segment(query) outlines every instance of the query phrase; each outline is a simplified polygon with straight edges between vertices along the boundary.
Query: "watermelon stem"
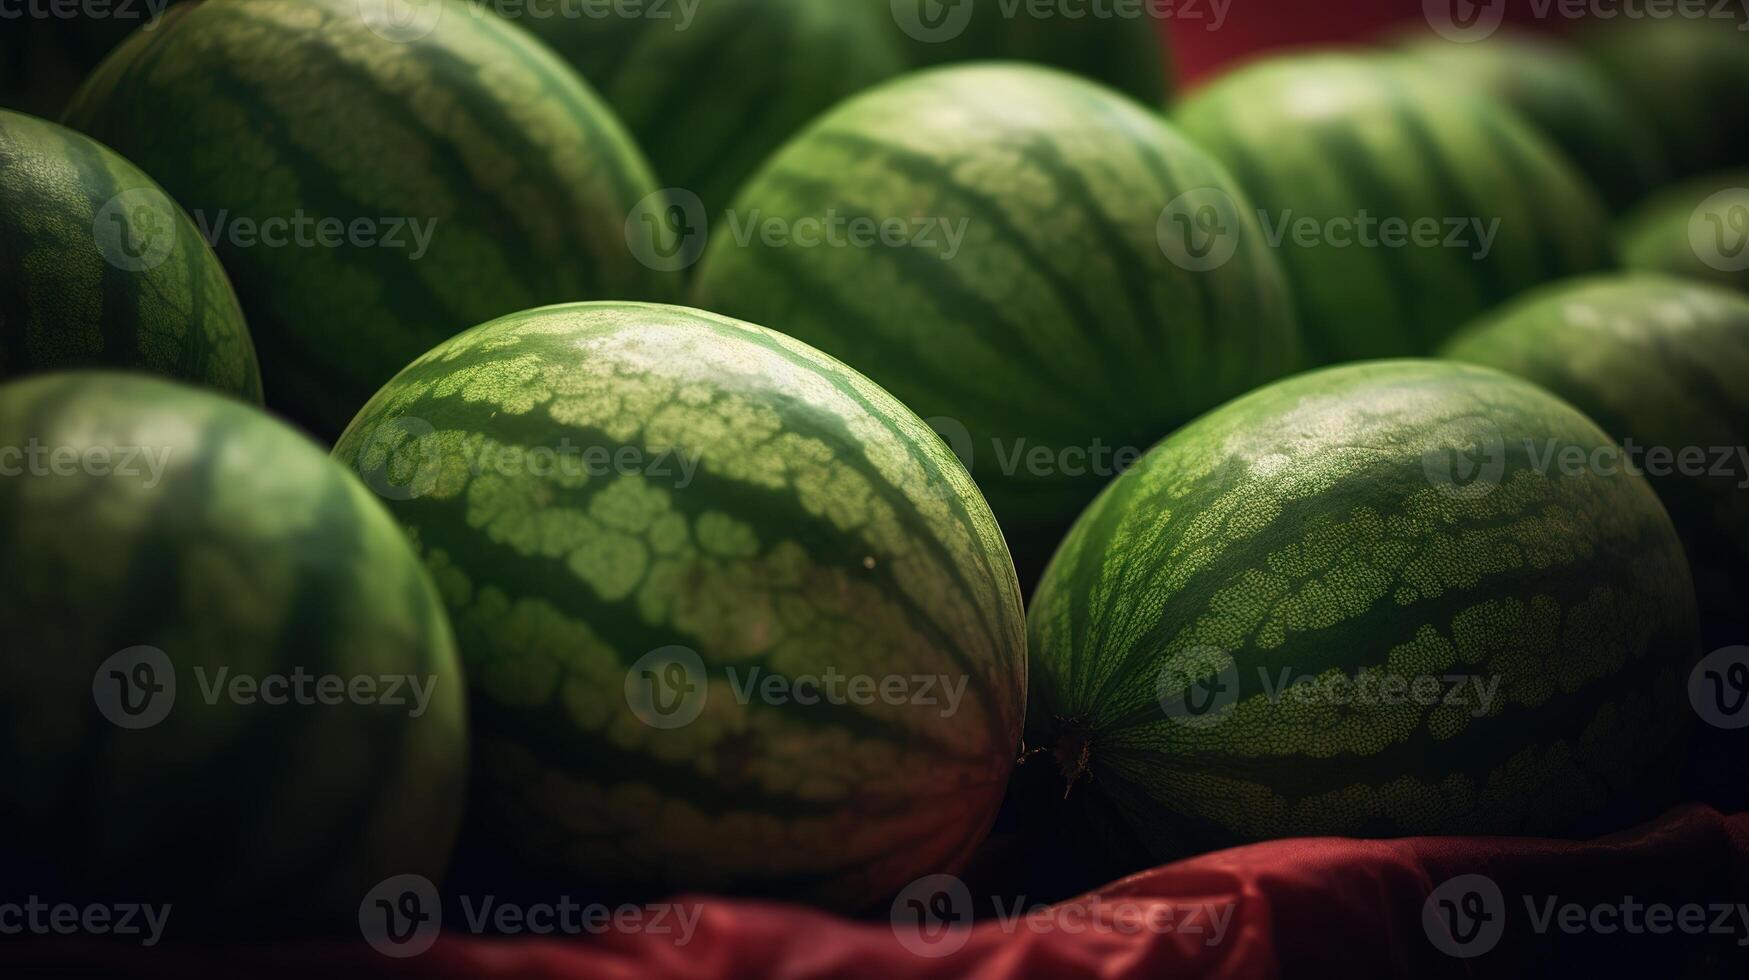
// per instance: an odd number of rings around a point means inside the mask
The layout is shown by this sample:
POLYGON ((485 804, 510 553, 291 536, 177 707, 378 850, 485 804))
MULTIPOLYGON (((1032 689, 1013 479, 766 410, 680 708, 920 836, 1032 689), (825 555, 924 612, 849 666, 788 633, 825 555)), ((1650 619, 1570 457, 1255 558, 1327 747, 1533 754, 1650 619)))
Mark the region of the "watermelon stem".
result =
POLYGON ((1068 718, 1058 717, 1057 722, 1061 733, 1054 751, 1059 769, 1065 780, 1064 798, 1067 799, 1075 784, 1084 776, 1091 779, 1089 768, 1091 757, 1092 731, 1083 718, 1068 718))

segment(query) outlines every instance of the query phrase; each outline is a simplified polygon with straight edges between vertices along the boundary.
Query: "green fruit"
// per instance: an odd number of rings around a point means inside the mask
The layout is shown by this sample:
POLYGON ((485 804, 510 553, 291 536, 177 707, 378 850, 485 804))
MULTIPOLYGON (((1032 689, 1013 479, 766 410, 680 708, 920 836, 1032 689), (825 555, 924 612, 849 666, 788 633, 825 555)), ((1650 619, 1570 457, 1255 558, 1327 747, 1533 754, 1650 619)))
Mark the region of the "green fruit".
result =
POLYGON ((430 346, 484 319, 539 304, 605 295, 636 298, 662 294, 668 284, 627 248, 626 216, 658 187, 635 146, 585 83, 526 31, 457 0, 439 0, 407 8, 411 21, 396 20, 398 5, 337 0, 212 0, 173 7, 155 28, 135 34, 89 80, 68 112, 69 123, 116 148, 163 184, 213 235, 255 333, 271 405, 323 437, 335 436, 384 380, 430 346))
POLYGON ((912 412, 847 367, 777 332, 678 307, 607 303, 559 306, 509 316, 458 336, 409 366, 372 399, 334 451, 388 497, 444 593, 470 675, 477 761, 475 819, 480 847, 619 892, 706 889, 781 895, 852 909, 883 899, 921 874, 959 869, 990 826, 1018 748, 1025 681, 1024 618, 1011 562, 993 518, 959 463, 912 412), (860 702, 803 700, 806 677, 935 678, 964 692, 957 710, 901 698, 860 702), (795 699, 767 697, 765 684, 794 685, 795 699))
POLYGON ((186 214, 149 178, 126 160, 86 137, 32 116, 0 110, 0 275, 0 377, 59 368, 102 366, 144 370, 211 387, 259 404, 262 398, 260 373, 249 332, 225 272, 186 214))
POLYGON ((1564 473, 1544 456, 1613 445, 1594 423, 1537 387, 1496 371, 1437 361, 1385 361, 1322 369, 1255 391, 1182 428, 1116 481, 1081 518, 1048 569, 1030 610, 1031 689, 1027 743, 1053 752, 1067 781, 1067 803, 1113 840, 1132 842, 1155 859, 1237 842, 1299 835, 1550 834, 1611 803, 1657 797, 1690 721, 1684 686, 1699 644, 1693 590, 1677 533, 1650 486, 1636 474, 1564 473))
POLYGON ((1737 171, 1696 178, 1657 193, 1617 224, 1617 239, 1624 263, 1629 269, 1672 274, 1749 292, 1749 171, 1737 171))
POLYGON ((899 36, 913 63, 922 67, 962 61, 1013 60, 1040 63, 1099 81, 1149 105, 1158 105, 1170 95, 1171 79, 1162 24, 1145 6, 1131 7, 1114 6, 1103 16, 1068 13, 1070 5, 1044 5, 1017 0, 862 0, 890 15, 899 29, 899 36))
POLYGON ((1499 32, 1480 42, 1456 42, 1433 36, 1421 38, 1406 46, 1407 53, 1426 64, 1453 85, 1487 94, 1520 113, 1568 158, 1614 210, 1630 205, 1664 182, 1664 167, 1654 132, 1635 106, 1581 53, 1556 40, 1529 33, 1499 32))
POLYGON ((672 16, 653 17, 655 8, 613 15, 528 17, 518 21, 555 49, 602 93, 647 152, 661 182, 695 193, 711 218, 721 213, 745 178, 787 137, 840 99, 900 72, 905 67, 885 12, 857 0, 701 0, 688 16, 685 5, 672 5, 672 16))
POLYGON ((451 633, 434 588, 394 523, 363 485, 302 436, 243 403, 157 379, 117 373, 60 373, 0 385, 0 629, 8 639, 0 661, 0 768, 7 776, 7 805, 0 809, 0 866, 7 867, 7 893, 86 901, 120 898, 173 905, 173 931, 227 927, 254 933, 312 921, 355 929, 361 898, 387 876, 411 873, 440 877, 459 826, 466 774, 465 702, 451 633))
POLYGON ((1032 551, 1039 567, 1074 516, 1114 473, 1173 428, 1226 399, 1291 370, 1297 359, 1297 331, 1282 275, 1226 171, 1147 108, 1073 76, 1039 67, 1002 64, 945 68, 904 77, 841 104, 786 145, 743 189, 732 212, 744 227, 714 237, 695 282, 697 305, 776 328, 841 358, 936 424, 960 453, 997 513, 1025 571, 1032 551), (1173 239, 1185 224, 1200 237, 1203 211, 1241 234, 1173 239), (854 239, 857 224, 881 235, 854 239), (768 237, 772 225, 794 237, 768 237))
POLYGON ((1539 290, 1480 320, 1448 343, 1443 355, 1500 369, 1535 382, 1579 408, 1631 451, 1624 460, 1647 474, 1683 537, 1709 635, 1741 634, 1749 624, 1749 452, 1749 399, 1740 380, 1749 374, 1749 297, 1707 285, 1649 273, 1584 279, 1539 290))
POLYGON ((1189 135, 1227 164, 1260 210, 1265 231, 1276 241, 1304 323, 1307 345, 1318 362, 1426 353, 1470 318, 1534 284, 1611 265, 1606 215, 1591 189, 1551 145, 1506 108, 1400 59, 1348 54, 1316 54, 1269 59, 1217 79, 1183 103, 1176 116, 1189 135))
POLYGON ((1628 101, 1654 128, 1669 167, 1677 178, 1749 164, 1749 130, 1739 123, 1744 103, 1749 100, 1749 35, 1733 23, 1714 18, 1668 17, 1599 23, 1581 36, 1582 47, 1628 101))

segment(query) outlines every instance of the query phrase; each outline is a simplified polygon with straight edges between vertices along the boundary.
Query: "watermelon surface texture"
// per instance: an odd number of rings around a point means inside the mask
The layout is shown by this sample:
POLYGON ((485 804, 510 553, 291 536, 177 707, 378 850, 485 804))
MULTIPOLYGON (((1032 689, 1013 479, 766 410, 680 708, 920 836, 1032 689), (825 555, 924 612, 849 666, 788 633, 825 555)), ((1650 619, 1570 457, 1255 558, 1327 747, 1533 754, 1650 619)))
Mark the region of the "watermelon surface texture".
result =
POLYGON ((1099 17, 1075 4, 1014 3, 1009 0, 860 0, 889 15, 913 64, 924 67, 962 61, 1013 60, 1043 64, 1095 80, 1147 104, 1158 105, 1168 98, 1173 83, 1161 21, 1150 14, 1147 5, 1107 5, 1099 17))
POLYGON ((1715 4, 1707 17, 1665 17, 1597 22, 1579 36, 1583 50, 1614 83, 1628 103, 1653 125, 1672 175, 1680 177, 1749 165, 1749 129, 1741 124, 1743 105, 1749 101, 1749 34, 1732 22, 1709 15, 1728 7, 1715 4))
POLYGON ((113 152, 82 135, 28 115, 0 109, 0 297, 0 377, 50 369, 103 366, 148 371, 210 387, 258 404, 262 397, 260 373, 248 328, 225 272, 187 215, 145 174, 113 152))
POLYGON ((1335 53, 1270 58, 1224 76, 1192 94, 1175 113, 1186 132, 1228 166, 1254 203, 1290 280, 1312 358, 1319 363, 1428 353, 1466 320, 1533 285, 1613 264, 1606 215, 1595 193, 1551 144, 1507 108, 1398 57, 1335 53))
POLYGON ((1704 281, 1749 293, 1749 169, 1701 176, 1659 191, 1618 222, 1617 239, 1623 262, 1629 269, 1671 274, 1704 281))
POLYGON ((1455 42, 1430 33, 1404 46, 1406 53, 1423 62, 1454 86, 1486 93, 1517 112, 1540 131, 1584 175, 1612 209, 1619 210, 1637 201, 1664 182, 1665 172, 1660 143, 1634 103, 1582 53, 1558 40, 1525 32, 1500 31, 1479 42, 1455 42))
POLYGON ((8 775, 8 804, 0 813, 0 860, 9 893, 83 902, 119 899, 172 906, 167 934, 236 928, 255 936, 291 925, 355 928, 360 903, 377 882, 398 874, 442 875, 459 826, 466 779, 465 693, 451 634, 435 589, 397 526, 363 484, 292 429, 235 400, 155 378, 106 371, 46 374, 0 385, 0 444, 19 451, 0 454, 0 572, 8 586, 0 595, 0 767, 8 775))
POLYGON ((385 380, 435 343, 485 319, 542 303, 598 297, 662 298, 666 277, 637 260, 626 242, 625 218, 657 185, 639 150, 585 82, 521 28, 458 0, 407 6, 337 0, 212 0, 175 6, 154 29, 137 33, 98 68, 67 111, 69 124, 114 147, 151 174, 218 239, 216 249, 237 288, 260 350, 270 404, 321 437, 332 439, 385 380))
POLYGON ((1541 289, 1482 319, 1455 337, 1443 352, 1448 357, 1494 367, 1528 379, 1574 405, 1635 452, 1626 459, 1645 472, 1673 518, 1689 556, 1709 638, 1739 642, 1749 638, 1749 462, 1749 395, 1739 382, 1749 370, 1749 296, 1709 285, 1653 274, 1630 274, 1582 279, 1541 289))
POLYGON ((513 314, 463 334, 416 361, 373 398, 334 451, 387 495, 445 596, 470 677, 477 760, 470 854, 488 848, 541 870, 624 894, 684 888, 774 895, 855 909, 884 899, 921 874, 958 870, 990 826, 1018 749, 1025 682, 1024 616, 1012 565, 992 515, 954 456, 916 416, 855 371, 778 332, 678 307, 592 302, 513 314))
POLYGON ((696 194, 710 220, 716 221, 742 182, 782 141, 838 100, 905 70, 906 62, 892 34, 887 11, 855 0, 700 0, 689 16, 685 5, 672 5, 669 16, 654 16, 658 8, 581 16, 524 17, 517 21, 555 49, 599 90, 637 139, 663 184, 696 194))
POLYGON ((1240 841, 1308 835, 1552 834, 1621 799, 1659 796, 1691 719, 1684 687, 1699 646, 1695 599, 1680 540, 1647 481, 1627 473, 1567 475, 1539 464, 1546 452, 1611 446, 1608 436, 1576 410, 1526 382, 1493 370, 1439 361, 1381 361, 1323 369, 1262 388, 1183 427, 1105 491, 1077 523, 1048 570, 1029 611, 1032 682, 1027 743, 1055 757, 1058 798, 1101 839, 1156 860, 1240 841))
POLYGON ((1063 72, 1015 63, 950 67, 906 76, 844 102, 786 145, 742 190, 733 211, 794 237, 717 235, 694 282, 696 305, 779 329, 848 362, 935 424, 972 471, 1002 523, 1025 577, 1034 577, 1073 518, 1110 478, 1178 424, 1297 365, 1297 328, 1281 272, 1228 173, 1146 107, 1063 72), (840 221, 839 245, 802 236, 840 221), (851 221, 896 232, 856 242, 851 221))

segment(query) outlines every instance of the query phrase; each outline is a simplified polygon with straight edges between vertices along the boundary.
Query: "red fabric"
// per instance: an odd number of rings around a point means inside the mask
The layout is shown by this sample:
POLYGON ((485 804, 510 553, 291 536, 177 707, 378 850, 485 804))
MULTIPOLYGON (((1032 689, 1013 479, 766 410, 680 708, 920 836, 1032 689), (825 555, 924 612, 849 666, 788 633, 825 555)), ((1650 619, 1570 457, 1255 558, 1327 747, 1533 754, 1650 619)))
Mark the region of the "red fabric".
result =
POLYGON ((17 977, 80 969, 93 973, 196 978, 349 975, 496 980, 551 978, 746 978, 760 980, 825 977, 1052 978, 1478 976, 1528 975, 1588 968, 1616 976, 1640 968, 1659 976, 1696 975, 1743 977, 1749 925, 1733 917, 1729 934, 1698 937, 1536 934, 1524 909, 1524 898, 1594 905, 1609 902, 1731 904, 1749 901, 1749 813, 1727 818, 1706 807, 1687 805, 1629 833, 1587 842, 1497 838, 1420 838, 1378 842, 1325 838, 1271 842, 1206 855, 1132 876, 1050 908, 1056 925, 1018 925, 985 915, 946 956, 923 957, 907 950, 900 937, 917 935, 887 921, 853 921, 806 909, 716 898, 678 899, 700 914, 690 942, 633 932, 567 940, 470 937, 448 933, 423 955, 403 960, 385 958, 359 944, 205 952, 55 944, 0 948, 0 970, 17 977), (1508 913, 1499 945, 1473 960, 1455 958, 1435 949, 1423 921, 1423 904, 1437 885, 1457 875, 1487 875, 1501 890, 1508 913), (1105 926, 1147 914, 1188 927, 1190 909, 1231 909, 1224 937, 1177 931, 1066 927, 1090 921, 1105 926), (1084 920, 1074 914, 1097 906, 1105 910, 1084 920))
MULTIPOLYGON (((1265 51, 1313 45, 1362 43, 1395 26, 1425 23, 1424 0, 1341 0, 1337 2, 1309 2, 1305 0, 1172 0, 1172 16, 1163 18, 1179 79, 1189 87, 1236 62, 1265 51)), ((1523 0, 1436 0, 1441 3, 1505 3, 1504 16, 1507 21, 1539 29, 1560 30, 1567 24, 1550 12, 1539 17, 1539 6, 1523 0)))

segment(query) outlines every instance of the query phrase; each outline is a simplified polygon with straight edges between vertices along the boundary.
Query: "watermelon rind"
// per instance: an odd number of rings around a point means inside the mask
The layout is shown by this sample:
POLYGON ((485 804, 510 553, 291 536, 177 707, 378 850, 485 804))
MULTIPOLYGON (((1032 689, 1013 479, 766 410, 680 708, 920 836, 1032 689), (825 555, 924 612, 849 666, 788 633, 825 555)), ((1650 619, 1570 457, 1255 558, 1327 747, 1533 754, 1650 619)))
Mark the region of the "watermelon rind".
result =
POLYGON ((851 910, 881 901, 919 875, 959 870, 992 822, 1018 749, 1025 682, 1024 616, 1012 563, 990 511, 953 455, 916 416, 857 372, 778 332, 683 307, 590 302, 526 311, 475 328, 439 346, 390 381, 346 431, 334 454, 380 492, 431 570, 449 609, 470 678, 477 764, 467 852, 620 896, 700 889, 788 897, 851 910), (810 700, 803 688, 831 677, 896 693, 867 700, 810 700))
POLYGON ((117 149, 164 186, 209 234, 237 290, 260 352, 270 406, 322 438, 333 439, 382 382, 433 344, 486 319, 543 303, 600 297, 662 299, 679 284, 638 258, 627 239, 626 216, 660 188, 628 134, 586 82, 522 28, 464 0, 440 0, 411 6, 338 0, 212 0, 174 6, 154 28, 137 32, 98 68, 67 109, 67 123, 117 149))
POLYGON ((1425 360, 1362 362, 1300 375, 1234 400, 1177 432, 1111 485, 1077 523, 1049 568, 1029 609, 1031 677, 1027 743, 1056 778, 1055 798, 1072 826, 1089 826, 1116 850, 1153 861, 1246 841, 1306 835, 1557 834, 1597 814, 1660 804, 1691 719, 1684 685, 1700 647, 1693 589, 1681 544, 1663 507, 1643 477, 1561 467, 1566 454, 1608 452, 1615 443, 1582 413, 1531 384, 1492 369, 1425 360))
POLYGON ((0 315, 0 378, 47 370, 103 367, 140 370, 206 386, 256 404, 263 400, 260 371, 250 333, 226 273, 185 212, 151 179, 117 154, 78 133, 22 113, 0 110, 0 315))
POLYGON ((386 877, 410 872, 441 881, 461 822, 468 750, 464 689, 453 639, 434 584, 375 495, 308 438, 240 401, 161 379, 109 371, 35 375, 0 386, 0 626, 0 771, 7 773, 7 804, 0 808, 0 863, 9 900, 82 903, 127 901, 168 907, 171 937, 227 931, 257 938, 285 930, 344 929, 356 921, 361 896, 386 877))

